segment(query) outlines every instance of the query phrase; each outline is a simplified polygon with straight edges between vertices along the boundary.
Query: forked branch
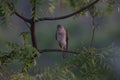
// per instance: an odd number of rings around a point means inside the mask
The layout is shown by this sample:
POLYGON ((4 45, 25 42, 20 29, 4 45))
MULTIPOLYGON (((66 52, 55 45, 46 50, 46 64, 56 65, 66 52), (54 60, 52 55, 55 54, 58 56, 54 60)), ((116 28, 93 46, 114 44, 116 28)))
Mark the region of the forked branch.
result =
POLYGON ((15 13, 16 17, 17 16, 26 22, 30 23, 31 21, 31 20, 25 17, 16 11, 16 9, 13 3, 7 3, 7 5, 8 5, 10 10, 13 11, 14 9, 15 13))
POLYGON ((31 19, 29 19, 23 16, 16 11, 15 12, 16 17, 17 16, 26 22, 30 23, 31 21, 31 19))

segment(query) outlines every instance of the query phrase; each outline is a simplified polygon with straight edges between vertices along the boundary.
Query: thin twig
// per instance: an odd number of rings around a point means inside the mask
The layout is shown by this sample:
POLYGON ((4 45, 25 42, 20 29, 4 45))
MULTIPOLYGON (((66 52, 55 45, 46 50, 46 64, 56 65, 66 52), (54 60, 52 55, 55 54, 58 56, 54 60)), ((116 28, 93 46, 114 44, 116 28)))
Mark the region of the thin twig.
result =
POLYGON ((90 47, 94 47, 93 46, 95 35, 96 26, 95 22, 95 18, 96 17, 92 16, 92 27, 93 27, 92 31, 92 35, 90 47))

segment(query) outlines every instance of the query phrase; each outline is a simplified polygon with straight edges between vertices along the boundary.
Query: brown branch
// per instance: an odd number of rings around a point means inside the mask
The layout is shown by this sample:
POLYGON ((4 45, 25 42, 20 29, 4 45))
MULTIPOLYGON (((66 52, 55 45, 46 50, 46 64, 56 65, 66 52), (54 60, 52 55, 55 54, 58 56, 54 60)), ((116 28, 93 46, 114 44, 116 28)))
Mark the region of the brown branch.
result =
POLYGON ((62 16, 58 17, 48 17, 40 18, 36 20, 35 21, 35 22, 48 20, 58 20, 68 18, 73 16, 89 8, 94 5, 101 0, 95 0, 95 1, 86 6, 82 8, 77 11, 73 12, 73 13, 62 16))
POLYGON ((35 31, 35 21, 36 9, 36 0, 34 0, 33 6, 32 9, 32 16, 31 23, 30 24, 31 26, 30 31, 31 29, 31 34, 32 46, 37 49, 37 44, 35 31))
POLYGON ((26 22, 30 23, 31 21, 31 19, 29 19, 23 16, 17 12, 15 10, 15 15, 17 16, 26 22))
POLYGON ((37 49, 37 44, 35 32, 35 23, 33 23, 35 22, 31 23, 30 31, 32 32, 30 32, 31 34, 32 46, 37 49))
POLYGON ((95 35, 95 31, 97 26, 95 22, 95 16, 92 16, 92 26, 93 26, 91 39, 90 47, 94 47, 93 46, 95 35))
POLYGON ((36 5, 36 0, 34 0, 33 8, 32 9, 33 13, 33 17, 30 19, 27 18, 23 16, 17 12, 15 7, 13 3, 7 3, 11 11, 15 11, 15 14, 19 17, 26 22, 30 23, 30 24, 31 38, 33 47, 37 49, 36 37, 35 32, 35 19, 36 5))
POLYGON ((36 1, 38 0, 34 0, 32 10, 32 20, 35 22, 36 10, 36 1))
POLYGON ((80 54, 80 52, 69 50, 61 51, 61 49, 42 49, 44 50, 39 50, 40 53, 51 52, 63 52, 76 54, 80 54))
MULTIPOLYGON (((69 50, 61 51, 61 49, 41 49, 43 50, 39 50, 37 51, 41 54, 48 52, 62 52, 71 53, 76 55, 80 54, 80 51, 75 51, 69 50)), ((34 57, 37 57, 39 55, 35 54, 34 57)))
POLYGON ((26 22, 30 23, 31 21, 31 20, 25 17, 17 12, 15 7, 13 3, 7 3, 8 6, 11 11, 14 11, 15 15, 16 15, 20 18, 26 22))

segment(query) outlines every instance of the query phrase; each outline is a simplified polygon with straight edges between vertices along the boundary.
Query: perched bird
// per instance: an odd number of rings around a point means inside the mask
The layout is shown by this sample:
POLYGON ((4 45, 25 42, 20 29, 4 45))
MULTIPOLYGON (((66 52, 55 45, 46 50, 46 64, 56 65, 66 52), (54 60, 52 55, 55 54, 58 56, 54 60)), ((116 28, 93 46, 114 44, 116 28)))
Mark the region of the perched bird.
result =
MULTIPOLYGON (((68 31, 64 28, 65 27, 61 25, 57 25, 56 38, 57 41, 62 51, 69 49, 68 48, 68 31)), ((62 54, 63 58, 66 58, 66 53, 64 51, 62 54)))

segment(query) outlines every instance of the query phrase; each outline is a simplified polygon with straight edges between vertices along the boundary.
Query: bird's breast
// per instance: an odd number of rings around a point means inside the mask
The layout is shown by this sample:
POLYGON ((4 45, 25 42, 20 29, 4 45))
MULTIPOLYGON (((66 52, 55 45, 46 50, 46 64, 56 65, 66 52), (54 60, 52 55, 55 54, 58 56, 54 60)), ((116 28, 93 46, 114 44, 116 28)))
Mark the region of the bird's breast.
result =
POLYGON ((67 38, 64 38, 67 36, 62 32, 58 32, 57 35, 57 39, 58 41, 62 41, 67 38))

